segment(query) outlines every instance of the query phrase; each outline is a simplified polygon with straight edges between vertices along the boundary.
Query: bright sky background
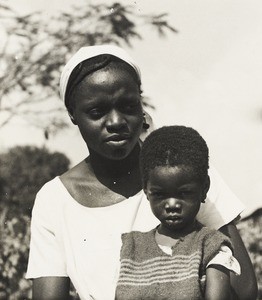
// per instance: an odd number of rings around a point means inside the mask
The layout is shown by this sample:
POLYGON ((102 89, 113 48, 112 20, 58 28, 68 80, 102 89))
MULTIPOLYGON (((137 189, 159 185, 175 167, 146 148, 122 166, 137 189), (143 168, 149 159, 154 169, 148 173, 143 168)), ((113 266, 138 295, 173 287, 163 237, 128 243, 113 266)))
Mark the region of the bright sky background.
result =
MULTIPOLYGON (((122 0, 123 3, 134 5, 140 14, 169 12, 169 21, 179 30, 178 34, 170 34, 164 39, 159 39, 158 35, 150 30, 141 29, 145 40, 135 42, 133 48, 126 48, 139 64, 141 68, 144 93, 151 98, 152 104, 157 108, 151 113, 157 126, 176 124, 192 126, 200 132, 209 144, 211 161, 234 192, 245 204, 247 208, 244 215, 248 214, 258 207, 262 207, 262 83, 262 4, 261 0, 197 0, 163 0, 159 1, 141 0, 134 1, 122 0)), ((64 152, 71 160, 75 164, 86 156, 86 149, 75 128, 61 132, 51 140, 45 143, 42 133, 33 128, 28 128, 23 123, 13 124, 0 132, 0 143, 1 149, 6 149, 11 146, 25 144, 46 145, 53 150, 64 152)), ((48 15, 55 10, 66 9, 74 0, 8 0, 17 11, 26 12, 37 9, 42 10, 48 15)), ((104 1, 111 4, 116 1, 104 1)), ((95 4, 99 1, 89 1, 95 4)))

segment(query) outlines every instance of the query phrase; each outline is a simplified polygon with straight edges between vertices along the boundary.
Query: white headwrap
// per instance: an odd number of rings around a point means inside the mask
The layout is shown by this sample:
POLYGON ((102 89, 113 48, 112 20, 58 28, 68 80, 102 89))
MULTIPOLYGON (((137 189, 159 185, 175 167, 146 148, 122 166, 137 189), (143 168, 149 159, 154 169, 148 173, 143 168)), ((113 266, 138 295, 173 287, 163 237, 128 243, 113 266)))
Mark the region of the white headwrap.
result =
POLYGON ((113 45, 98 45, 85 47, 80 48, 71 58, 66 64, 61 74, 60 81, 60 95, 63 101, 65 101, 65 95, 68 82, 70 76, 75 67, 80 63, 90 58, 92 58, 102 54, 109 54, 119 58, 127 63, 133 67, 137 74, 139 79, 141 80, 141 75, 140 70, 138 66, 131 56, 123 49, 117 46, 113 45))

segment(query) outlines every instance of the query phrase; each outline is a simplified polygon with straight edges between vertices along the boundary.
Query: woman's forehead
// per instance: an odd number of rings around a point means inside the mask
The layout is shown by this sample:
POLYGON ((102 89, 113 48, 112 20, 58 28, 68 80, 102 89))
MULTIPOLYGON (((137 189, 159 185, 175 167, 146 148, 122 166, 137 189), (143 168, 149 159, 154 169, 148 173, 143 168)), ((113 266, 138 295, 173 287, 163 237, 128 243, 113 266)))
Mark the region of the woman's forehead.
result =
POLYGON ((136 74, 132 68, 127 64, 125 62, 119 61, 112 61, 106 65, 99 68, 95 68, 90 72, 89 68, 87 68, 84 62, 82 66, 82 71, 79 75, 79 77, 82 77, 82 80, 88 80, 88 78, 96 78, 96 82, 106 83, 107 80, 111 78, 118 77, 120 73, 122 75, 120 76, 128 77, 132 77, 137 84, 138 82, 138 78, 136 74))
POLYGON ((140 80, 135 71, 130 65, 123 61, 117 58, 112 58, 112 56, 104 55, 100 56, 90 60, 92 61, 85 61, 78 65, 72 73, 70 79, 69 79, 65 97, 65 103, 67 107, 72 100, 72 94, 75 94, 76 90, 79 90, 80 86, 86 85, 92 83, 92 79, 96 77, 96 84, 100 83, 101 89, 104 84, 107 88, 109 83, 113 83, 111 82, 120 75, 124 77, 128 81, 134 82, 136 86, 135 89, 139 89, 139 93, 141 92, 140 87, 140 80))
POLYGON ((127 98, 136 96, 140 98, 140 91, 139 87, 137 83, 126 69, 120 69, 108 68, 95 71, 94 73, 90 74, 83 79, 74 89, 73 96, 75 99, 79 98, 84 98, 88 96, 91 99, 108 98, 112 97, 117 98, 125 96, 127 98))
POLYGON ((77 66, 81 63, 87 60, 97 57, 101 55, 109 55, 114 56, 124 61, 131 66, 136 73, 139 79, 141 78, 140 74, 140 70, 137 64, 134 60, 123 48, 113 45, 98 45, 85 47, 80 48, 69 60, 65 66, 62 72, 60 79, 60 89, 61 99, 65 100, 66 91, 70 75, 77 66))

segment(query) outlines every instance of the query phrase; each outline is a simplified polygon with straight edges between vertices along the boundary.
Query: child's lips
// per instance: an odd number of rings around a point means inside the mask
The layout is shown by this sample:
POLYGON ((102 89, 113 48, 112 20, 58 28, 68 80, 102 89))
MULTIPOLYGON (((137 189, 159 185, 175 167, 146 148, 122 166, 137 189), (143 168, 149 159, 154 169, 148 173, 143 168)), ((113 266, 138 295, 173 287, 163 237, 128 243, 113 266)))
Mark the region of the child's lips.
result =
POLYGON ((169 215, 168 215, 166 219, 171 219, 169 220, 177 219, 181 219, 181 216, 178 214, 171 214, 169 215))
POLYGON ((173 216, 170 216, 166 218, 166 222, 170 224, 177 223, 181 221, 182 219, 182 217, 177 215, 173 216))

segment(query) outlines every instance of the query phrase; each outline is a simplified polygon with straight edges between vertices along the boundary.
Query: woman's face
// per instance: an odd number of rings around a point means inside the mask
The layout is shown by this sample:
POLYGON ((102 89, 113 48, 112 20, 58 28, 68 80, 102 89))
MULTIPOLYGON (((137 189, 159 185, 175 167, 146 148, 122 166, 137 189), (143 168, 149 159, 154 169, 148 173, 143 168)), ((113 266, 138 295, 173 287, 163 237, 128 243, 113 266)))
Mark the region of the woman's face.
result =
POLYGON ((76 88, 74 94, 75 106, 73 112, 74 121, 78 126, 83 138, 88 146, 90 153, 94 152, 108 159, 120 160, 128 156, 138 142, 142 128, 143 118, 143 114, 141 102, 141 98, 138 85, 128 71, 123 68, 117 70, 113 68, 99 70, 87 76, 76 88))

